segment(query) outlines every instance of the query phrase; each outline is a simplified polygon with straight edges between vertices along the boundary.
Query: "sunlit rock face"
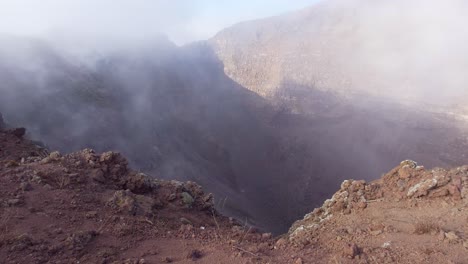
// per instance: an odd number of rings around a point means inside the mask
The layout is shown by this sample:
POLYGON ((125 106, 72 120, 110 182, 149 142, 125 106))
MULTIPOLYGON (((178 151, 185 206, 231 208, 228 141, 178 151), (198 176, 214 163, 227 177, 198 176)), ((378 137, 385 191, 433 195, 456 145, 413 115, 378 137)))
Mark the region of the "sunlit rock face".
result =
POLYGON ((283 88, 290 89, 291 83, 346 95, 359 94, 368 94, 391 99, 421 101, 432 104, 450 104, 463 102, 459 95, 466 97, 466 77, 468 48, 461 44, 468 40, 468 32, 464 27, 468 19, 464 14, 468 9, 468 3, 461 1, 409 1, 334 0, 325 1, 300 11, 280 16, 238 24, 224 30, 211 39, 210 43, 224 64, 227 75, 246 87, 265 97, 275 97, 284 93, 283 88))

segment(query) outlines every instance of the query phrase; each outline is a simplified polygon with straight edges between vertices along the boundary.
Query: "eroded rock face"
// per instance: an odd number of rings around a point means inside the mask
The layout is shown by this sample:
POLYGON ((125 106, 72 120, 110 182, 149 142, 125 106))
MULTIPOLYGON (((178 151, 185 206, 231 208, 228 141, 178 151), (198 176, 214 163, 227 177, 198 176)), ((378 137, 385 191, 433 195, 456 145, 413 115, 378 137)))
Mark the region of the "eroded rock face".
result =
MULTIPOLYGON (((405 59, 414 60, 430 56, 430 49, 422 48, 415 49, 410 47, 427 47, 428 43, 415 43, 413 32, 421 32, 422 27, 435 19, 441 18, 442 14, 436 12, 429 15, 419 15, 423 2, 412 5, 405 1, 381 1, 377 4, 355 0, 349 1, 323 1, 316 5, 296 12, 274 17, 237 24, 220 32, 209 42, 224 65, 225 71, 229 76, 249 89, 265 97, 269 98, 282 93, 294 97, 294 93, 287 94, 288 90, 295 90, 294 84, 300 84, 308 88, 317 87, 323 90, 346 94, 359 93, 376 94, 394 98, 417 98, 422 101, 439 104, 444 100, 440 93, 429 94, 421 89, 428 89, 435 84, 422 77, 419 67, 406 67, 406 78, 398 78, 401 67, 388 68, 378 66, 372 62, 385 60, 386 54, 394 54, 395 58, 392 62, 405 68, 405 59), (397 48, 393 45, 383 44, 392 42, 390 32, 398 32, 402 47, 397 48), (407 15, 389 17, 385 15, 388 9, 405 10, 407 15), (414 86, 409 88, 403 84, 408 77, 414 82, 414 86), (381 21, 386 27, 370 22, 377 20, 381 21), (415 17, 428 23, 415 23, 415 17), (368 46, 369 42, 379 44, 368 46), (404 24, 406 30, 401 30, 404 24)), ((455 56, 443 71, 453 74, 462 70, 463 60, 455 56)), ((460 94, 463 85, 461 81, 448 89, 447 94, 460 94)), ((443 3, 444 8, 456 14, 455 5, 443 3)), ((441 24, 442 27, 456 27, 459 22, 441 24)), ((450 38, 446 36, 439 40, 449 46, 450 38)), ((430 62, 427 67, 440 68, 440 64, 430 62)), ((432 81, 441 78, 442 75, 432 77, 432 81)), ((431 41, 437 39, 432 36, 431 41)))

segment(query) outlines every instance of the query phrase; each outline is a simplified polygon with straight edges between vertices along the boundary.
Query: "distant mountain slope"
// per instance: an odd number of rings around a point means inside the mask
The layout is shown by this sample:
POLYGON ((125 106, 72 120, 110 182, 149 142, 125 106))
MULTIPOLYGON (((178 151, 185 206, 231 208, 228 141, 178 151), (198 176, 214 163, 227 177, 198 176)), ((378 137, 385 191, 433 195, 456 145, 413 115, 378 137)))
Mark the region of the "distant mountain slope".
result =
POLYGON ((468 33, 464 28, 468 20, 465 16, 468 6, 464 1, 418 1, 390 0, 383 1, 361 0, 327 0, 306 9, 280 16, 237 24, 222 31, 209 41, 215 52, 224 64, 226 74, 247 88, 265 97, 276 97, 291 83, 341 94, 347 96, 351 94, 367 94, 401 100, 413 100, 436 104, 450 104, 463 101, 459 97, 467 98, 467 92, 465 88, 467 80, 464 74, 467 70, 468 48, 460 43, 468 41, 468 33))

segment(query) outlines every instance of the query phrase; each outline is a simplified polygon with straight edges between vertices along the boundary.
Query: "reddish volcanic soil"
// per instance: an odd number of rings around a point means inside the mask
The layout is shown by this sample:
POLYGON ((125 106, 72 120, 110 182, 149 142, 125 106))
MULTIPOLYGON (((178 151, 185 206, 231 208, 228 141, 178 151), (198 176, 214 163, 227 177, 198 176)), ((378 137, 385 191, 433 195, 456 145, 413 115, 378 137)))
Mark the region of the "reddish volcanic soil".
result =
POLYGON ((338 192, 320 208, 294 224, 289 233, 276 238, 248 227, 236 221, 220 215, 213 209, 213 195, 205 194, 196 183, 159 180, 129 169, 126 160, 118 153, 110 152, 99 154, 89 149, 63 156, 56 152, 49 153, 23 138, 24 130, 0 131, 0 263, 217 263, 456 263, 468 263, 468 166, 447 170, 439 169, 427 170, 410 161, 405 161, 381 179, 373 182, 345 181, 338 192))

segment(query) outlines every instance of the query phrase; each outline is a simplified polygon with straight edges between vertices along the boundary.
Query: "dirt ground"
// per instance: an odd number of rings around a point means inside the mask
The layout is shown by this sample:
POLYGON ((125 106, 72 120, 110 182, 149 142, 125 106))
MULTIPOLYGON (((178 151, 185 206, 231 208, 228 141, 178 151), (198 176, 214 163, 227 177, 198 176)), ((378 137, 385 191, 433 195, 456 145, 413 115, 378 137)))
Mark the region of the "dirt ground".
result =
POLYGON ((127 161, 118 153, 110 152, 99 154, 89 149, 65 155, 55 152, 50 153, 23 138, 24 130, 0 131, 0 263, 261 263, 468 263, 468 166, 446 170, 440 169, 428 170, 410 161, 405 161, 379 180, 368 183, 361 181, 345 181, 338 192, 322 206, 292 226, 289 233, 275 237, 218 214, 214 208, 213 196, 202 191, 201 187, 192 182, 163 181, 129 169, 127 161))

